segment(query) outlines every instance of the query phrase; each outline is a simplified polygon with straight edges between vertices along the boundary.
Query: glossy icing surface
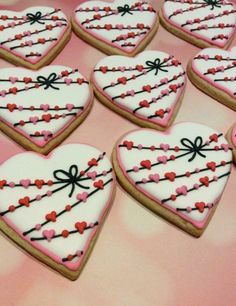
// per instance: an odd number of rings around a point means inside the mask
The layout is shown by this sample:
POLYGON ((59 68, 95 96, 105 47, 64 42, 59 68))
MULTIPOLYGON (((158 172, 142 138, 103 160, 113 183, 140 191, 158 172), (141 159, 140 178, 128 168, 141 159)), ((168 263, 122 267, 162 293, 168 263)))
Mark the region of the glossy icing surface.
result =
POLYGON ((192 62, 192 67, 193 71, 206 81, 215 87, 222 90, 229 94, 232 98, 236 99, 236 91, 235 87, 236 81, 236 49, 234 46, 230 51, 226 51, 215 48, 210 48, 204 49, 197 54, 194 58, 192 62))
POLYGON ((186 122, 177 124, 165 133, 158 132, 146 129, 136 130, 125 135, 121 138, 116 148, 119 166, 129 182, 148 197, 156 202, 156 205, 160 205, 176 214, 191 223, 198 228, 204 227, 211 210, 219 199, 222 193, 230 173, 232 159, 232 155, 227 142, 223 135, 206 126, 195 123, 186 122))
POLYGON ((91 146, 82 144, 70 144, 59 147, 46 158, 34 153, 28 152, 16 155, 5 162, 1 165, 1 178, 0 183, 1 205, 0 214, 4 221, 18 233, 20 237, 28 241, 31 245, 47 255, 57 262, 73 270, 78 268, 90 244, 91 240, 102 223, 105 214, 110 204, 114 188, 112 170, 110 162, 104 153, 91 146))
POLYGON ((149 33, 157 20, 157 14, 150 4, 144 1, 122 0, 117 0, 113 2, 95 1, 88 1, 81 4, 76 8, 74 17, 77 24, 84 30, 90 34, 114 47, 122 50, 128 53, 132 52, 149 33))
POLYGON ((5 68, 0 70, 0 102, 1 100, 0 114, 1 120, 34 143, 38 146, 42 147, 54 138, 87 109, 92 99, 92 94, 87 80, 75 69, 63 66, 48 66, 37 71, 37 72, 22 68, 5 68))
POLYGON ((175 57, 160 51, 144 51, 132 59, 122 56, 110 56, 103 59, 94 67, 93 80, 100 92, 108 98, 110 102, 123 109, 140 119, 165 127, 171 118, 185 86, 186 82, 185 72, 180 62, 175 57))
POLYGON ((192 36, 202 40, 218 47, 224 47, 228 42, 234 33, 236 21, 236 12, 234 4, 230 1, 220 0, 165 0, 162 10, 164 17, 170 24, 192 36))
POLYGON ((9 52, 20 57, 24 60, 29 62, 35 64, 47 55, 47 54, 53 47, 59 43, 65 32, 68 28, 68 22, 66 16, 58 9, 50 7, 38 6, 30 7, 21 12, 17 12, 8 10, 0 10, 0 47, 9 52))

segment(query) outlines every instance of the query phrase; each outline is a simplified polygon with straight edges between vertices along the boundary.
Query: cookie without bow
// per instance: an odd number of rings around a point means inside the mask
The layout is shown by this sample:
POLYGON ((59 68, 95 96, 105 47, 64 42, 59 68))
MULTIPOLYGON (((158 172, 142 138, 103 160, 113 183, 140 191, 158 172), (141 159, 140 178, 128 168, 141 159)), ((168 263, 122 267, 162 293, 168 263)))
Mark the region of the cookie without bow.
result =
POLYGON ((113 2, 95 1, 89 1, 81 3, 76 9, 72 21, 73 29, 78 36, 97 48, 108 54, 116 54, 132 56, 140 52, 147 45, 154 35, 158 27, 159 23, 158 15, 152 6, 145 1, 127 0, 117 0, 113 2))
POLYGON ((34 6, 20 12, 5 10, 0 10, 0 56, 5 59, 14 64, 26 67, 32 69, 37 69, 49 63, 53 60, 66 44, 70 38, 71 32, 71 26, 63 12, 59 9, 50 7, 38 6, 34 6))
POLYGON ((88 258, 111 204, 114 192, 114 180, 111 164, 105 154, 91 146, 83 144, 68 144, 56 149, 47 157, 31 152, 21 153, 5 161, 0 167, 0 216, 0 229, 15 242, 35 257, 70 279, 75 280, 79 275, 88 258))
POLYGON ((229 107, 234 110, 236 110, 236 86, 235 88, 236 80, 236 48, 234 47, 229 51, 221 50, 217 48, 208 48, 203 50, 197 54, 194 58, 189 61, 187 72, 189 77, 193 84, 206 93, 223 104, 229 107))
POLYGON ((232 154, 228 144, 224 136, 211 128, 200 124, 187 122, 176 124, 165 133, 147 129, 136 130, 128 133, 121 137, 114 148, 113 157, 114 169, 122 186, 134 197, 145 206, 192 235, 198 237, 202 234, 214 212, 218 201, 219 201, 230 174, 232 159, 232 154))
POLYGON ((233 155, 235 164, 236 162, 236 123, 234 123, 232 127, 231 127, 227 133, 226 137, 229 143, 232 148, 233 155))
POLYGON ((41 153, 46 154, 66 138, 87 116, 92 105, 93 94, 88 81, 80 74, 78 70, 63 66, 48 66, 37 71, 33 71, 22 68, 5 68, 0 70, 0 99, 1 103, 0 110, 0 129, 10 137, 24 147, 41 153))
POLYGON ((173 56, 163 52, 157 51, 144 51, 132 59, 122 56, 110 56, 103 59, 95 66, 92 78, 92 82, 95 90, 96 95, 100 101, 113 110, 137 124, 145 127, 149 127, 157 129, 166 129, 173 121, 180 107, 186 83, 186 79, 185 72, 180 62, 173 56))
POLYGON ((175 35, 201 48, 204 48, 212 46, 216 46, 222 48, 227 48, 231 42, 235 31, 236 19, 236 8, 233 2, 225 0, 165 0, 162 8, 160 11, 160 20, 164 27, 175 35))

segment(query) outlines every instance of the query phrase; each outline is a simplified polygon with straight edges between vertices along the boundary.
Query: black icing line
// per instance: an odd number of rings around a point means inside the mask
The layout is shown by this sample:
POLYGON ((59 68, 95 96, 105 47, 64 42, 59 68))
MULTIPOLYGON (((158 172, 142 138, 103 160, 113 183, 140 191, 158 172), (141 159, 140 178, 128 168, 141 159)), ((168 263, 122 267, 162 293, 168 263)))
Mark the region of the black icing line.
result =
MULTIPOLYGON (((205 168, 203 168, 198 171, 192 171, 188 173, 192 175, 195 174, 196 174, 207 171, 211 171, 211 169, 207 167, 205 168)), ((220 168, 225 166, 225 165, 232 164, 232 161, 228 161, 230 162, 227 162, 223 165, 221 164, 216 165, 216 168, 220 168)), ((175 176, 175 179, 186 177, 187 180, 188 176, 187 178, 186 176, 186 172, 182 174, 180 174, 175 176)), ((165 178, 160 178, 158 182, 164 181, 168 181, 170 179, 163 177, 165 178)), ((145 183, 145 184, 147 183, 155 183, 155 181, 151 180, 147 180, 145 183)), ((135 184, 144 184, 142 181, 136 181, 135 184)))
MULTIPOLYGON (((30 238, 31 241, 35 241, 46 240, 48 239, 45 237, 34 237, 30 238)), ((99 222, 95 222, 91 228, 91 226, 87 226, 84 230, 92 229, 99 224, 97 223, 99 222)), ((69 234, 69 235, 77 233, 78 235, 78 230, 72 230, 68 232, 69 234)), ((54 236, 53 235, 52 239, 63 237, 62 234, 58 234, 54 236)))
POLYGON ((28 46, 30 45, 26 45, 26 44, 22 46, 23 45, 19 45, 12 47, 10 47, 10 50, 13 50, 19 48, 32 47, 30 46, 34 45, 42 44, 55 41, 59 40, 56 38, 50 38, 52 39, 47 39, 43 42, 45 43, 37 42, 33 42, 32 45, 28 46))
MULTIPOLYGON (((52 31, 46 28, 41 30, 37 30, 35 31, 30 33, 30 36, 44 32, 48 31, 52 31)), ((12 41, 6 40, 0 43, 2 45, 6 43, 11 43, 11 42, 19 40, 20 39, 14 38, 12 39, 10 40, 12 41)), ((52 26, 52 30, 53 29, 61 26, 58 25, 54 25, 56 26, 52 26)), ((25 34, 25 36, 23 33, 22 38, 27 37, 29 36, 25 34)), ((66 26, 68 24, 62 24, 62 26, 66 26)))
MULTIPOLYGON (((50 123, 51 120, 58 120, 59 118, 63 118, 64 120, 64 117, 73 116, 75 116, 79 113, 67 113, 69 114, 59 115, 55 117, 55 116, 50 118, 50 121, 48 122, 43 119, 39 119, 38 118, 37 123, 40 122, 50 123)), ((29 121, 24 121, 24 125, 27 124, 33 124, 33 122, 29 121)), ((18 123, 14 123, 13 126, 15 127, 20 125, 21 126, 20 122, 16 122, 18 123)))
MULTIPOLYGON (((229 176, 230 172, 231 171, 227 172, 219 176, 218 175, 218 180, 226 176, 229 176)), ((197 189, 193 187, 193 188, 188 189, 187 191, 188 193, 193 191, 197 191, 199 189, 197 189)), ((161 202, 162 204, 172 199, 171 198, 170 196, 169 198, 163 199, 161 202)), ((213 179, 211 179, 210 181, 209 179, 209 184, 213 183, 214 182, 218 182, 213 179)), ((204 185, 207 189, 209 187, 205 186, 202 182, 200 185, 199 183, 199 188, 203 187, 204 185)), ((183 196, 183 194, 175 194, 175 196, 176 198, 180 196, 183 196)))
MULTIPOLYGON (((85 202, 81 201, 83 200, 80 200, 71 205, 71 209, 70 211, 75 207, 80 204, 85 202)), ((37 229, 34 227, 29 230, 23 233, 23 236, 25 236, 31 233, 32 232, 33 232, 37 229)), ((88 198, 100 190, 102 189, 98 188, 97 188, 92 191, 92 192, 88 194, 87 198, 88 198)), ((64 209, 58 213, 57 214, 57 218, 64 214, 64 213, 69 212, 65 209, 64 209)), ((103 184, 103 186, 105 186, 109 184, 109 183, 113 181, 112 177, 111 179, 110 179, 103 184)), ((41 226, 42 227, 50 222, 53 222, 48 220, 40 224, 41 226)), ((85 204, 86 206, 86 203, 85 204)))

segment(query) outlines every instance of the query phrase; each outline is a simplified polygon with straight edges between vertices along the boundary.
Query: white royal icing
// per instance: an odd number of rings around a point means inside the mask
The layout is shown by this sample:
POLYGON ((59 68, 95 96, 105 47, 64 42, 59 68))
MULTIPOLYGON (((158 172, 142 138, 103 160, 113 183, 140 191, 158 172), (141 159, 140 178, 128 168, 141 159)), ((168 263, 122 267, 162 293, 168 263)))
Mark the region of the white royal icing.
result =
POLYGON ((178 30, 183 31, 190 35, 206 42, 212 45, 215 45, 219 47, 224 47, 228 42, 234 33, 236 21, 236 12, 235 7, 232 2, 223 0, 165 0, 162 10, 163 15, 167 22, 175 26, 178 30))
POLYGON ((79 70, 63 66, 48 66, 37 71, 37 72, 22 68, 5 68, 0 70, 0 97, 1 103, 0 112, 0 116, 3 121, 18 132, 22 134, 38 146, 42 147, 46 145, 49 141, 55 137, 84 112, 89 105, 92 96, 88 82, 78 71, 79 70), (25 124, 21 124, 22 119, 25 124))
POLYGON ((96 86, 110 101, 112 103, 146 122, 148 121, 161 126, 166 127, 173 114, 175 108, 180 99, 182 93, 186 83, 185 72, 180 62, 173 57, 166 53, 158 51, 146 51, 141 53, 136 57, 131 59, 123 56, 110 56, 103 59, 94 67, 93 80, 96 86), (144 86, 151 86, 150 92, 145 89, 144 86), (108 71, 113 69, 114 67, 116 71, 108 71), (126 81, 122 82, 125 77, 126 81), (121 94, 125 94, 124 98, 121 94))
POLYGON ((192 60, 192 67, 193 71, 206 81, 215 87, 229 94, 232 98, 236 99, 236 86, 235 88, 236 80, 236 48, 231 49, 230 51, 226 51, 215 48, 207 48, 198 53, 192 60))
POLYGON ((76 8, 74 18, 76 23, 84 30, 98 39, 104 41, 109 44, 128 53, 132 52, 149 33, 153 27, 157 19, 157 15, 155 11, 151 6, 151 5, 144 1, 126 0, 118 0, 111 3, 100 1, 88 1, 81 4, 76 8))
POLYGON ((47 54, 53 47, 59 43, 64 33, 68 27, 68 21, 65 15, 59 10, 51 7, 35 6, 26 9, 26 10, 19 12, 7 10, 0 10, 0 47, 13 54, 20 57, 26 61, 35 64, 47 55, 47 54))
POLYGON ((146 129, 138 130, 128 133, 120 139, 116 149, 119 165, 127 179, 133 185, 140 191, 160 205, 172 211, 182 218, 187 220, 198 228, 202 228, 206 222, 212 208, 216 203, 220 197, 227 181, 231 166, 232 155, 227 142, 223 135, 217 132, 211 128, 197 123, 181 123, 175 125, 165 133, 155 131, 146 129), (209 182, 209 186, 204 185, 199 179, 207 176, 209 182), (170 181, 166 173, 175 173, 175 177, 174 181, 170 181), (211 140, 209 136, 218 135, 217 140, 211 140), (190 176, 186 176, 186 172, 193 172, 190 176), (149 166, 149 161, 152 165, 150 169, 145 166, 149 166), (175 200, 170 197, 173 195, 177 196, 175 200), (177 145, 180 151, 174 150, 177 145), (145 160, 145 165, 140 163, 145 160), (215 169, 210 167, 216 165, 215 169), (225 165, 221 164, 223 160, 225 165), (217 150, 214 146, 218 146, 217 150))
POLYGON ((1 206, 0 213, 2 219, 20 235, 25 240, 60 264, 64 265, 71 270, 76 270, 79 266, 85 255, 92 239, 96 232, 100 228, 104 216, 110 204, 113 191, 113 175, 110 161, 98 150, 92 146, 81 144, 68 144, 55 149, 49 157, 43 157, 35 153, 29 152, 16 155, 3 163, 0 168, 1 178, 0 182, 1 206), (86 228, 80 233, 74 225, 78 222, 86 222, 86 228), (30 200, 29 207, 19 204, 19 200, 28 196, 30 200), (56 214, 56 220, 47 220, 46 215, 54 211, 56 214), (40 188, 34 185, 36 179, 44 180, 45 184, 40 188), (62 230, 75 231, 66 237, 61 236, 62 230), (88 166, 88 162, 94 159, 97 160, 97 165, 88 166), (103 189, 94 186, 100 179, 103 184, 103 189), (9 205, 20 206, 13 211, 9 211, 9 205), (54 184, 50 186, 47 185, 48 180, 52 180, 54 184), (71 205, 71 209, 67 211, 64 210, 67 205, 71 205), (27 179, 34 186, 27 186, 27 179), (32 238, 41 238, 42 240, 32 240, 32 238), (37 200, 37 195, 41 195, 41 199, 37 200), (68 260, 68 255, 72 255, 72 259, 68 260), (72 182, 68 181, 72 176, 72 182), (82 175, 81 171, 86 171, 82 175), (72 183, 74 178, 76 182, 72 183), (71 165, 73 168, 70 172, 71 165))

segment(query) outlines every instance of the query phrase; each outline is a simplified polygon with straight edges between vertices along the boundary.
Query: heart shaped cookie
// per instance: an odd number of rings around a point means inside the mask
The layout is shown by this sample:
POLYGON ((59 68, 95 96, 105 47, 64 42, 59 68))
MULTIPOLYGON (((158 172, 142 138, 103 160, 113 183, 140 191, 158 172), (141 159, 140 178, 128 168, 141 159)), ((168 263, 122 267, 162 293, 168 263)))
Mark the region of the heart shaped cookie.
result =
POLYGON ((26 67, 32 69, 37 69, 51 62, 66 44, 70 38, 71 32, 71 28, 65 15, 58 9, 50 7, 38 6, 34 6, 20 12, 5 10, 0 10, 0 56, 5 59, 14 64, 26 67))
POLYGON ((48 66, 36 72, 21 68, 5 68, 0 70, 0 98, 1 102, 0 111, 0 129, 13 139, 26 148, 45 154, 65 139, 83 120, 87 116, 92 104, 93 95, 88 82, 78 71, 78 69, 73 69, 63 66, 48 66))
POLYGON ((234 161, 236 164, 236 122, 229 130, 226 136, 227 139, 229 143, 232 148, 233 152, 234 161))
POLYGON ((175 57, 160 51, 146 51, 136 56, 134 59, 121 56, 110 56, 101 60, 95 67, 93 72, 92 81, 95 89, 95 93, 100 101, 118 113, 138 124, 144 126, 159 129, 165 129, 171 124, 175 117, 180 106, 186 82, 185 72, 180 62, 175 57))
POLYGON ((226 184, 230 172, 232 160, 232 154, 228 144, 223 135, 208 127, 197 123, 186 122, 177 124, 165 133, 144 129, 132 131, 121 137, 114 149, 113 154, 114 169, 123 187, 133 196, 144 205, 153 211, 192 235, 197 237, 201 235, 213 214, 226 184))
POLYGON ((164 27, 175 35, 201 48, 204 48, 212 46, 216 46, 222 48, 227 48, 232 40, 235 29, 236 21, 236 10, 233 2, 225 0, 165 0, 162 8, 160 12, 160 19, 164 27))
POLYGON ((90 1, 84 2, 78 6, 75 10, 74 16, 72 20, 73 29, 77 35, 89 43, 108 54, 116 54, 132 56, 140 52, 148 43, 154 35, 158 27, 159 23, 157 14, 153 7, 145 1, 127 0, 118 0, 111 3, 102 1, 90 1))
POLYGON ((236 48, 234 48, 230 51, 226 51, 215 48, 207 48, 198 53, 194 58, 189 61, 187 72, 190 79, 198 88, 206 93, 223 104, 235 110, 236 110, 236 90, 235 86, 236 82, 236 48))
POLYGON ((0 216, 0 229, 9 237, 32 255, 67 277, 73 280, 77 278, 88 258, 112 201, 114 186, 113 174, 110 162, 104 153, 91 146, 82 144, 69 144, 56 149, 47 157, 31 152, 21 153, 4 162, 0 168, 0 216))

